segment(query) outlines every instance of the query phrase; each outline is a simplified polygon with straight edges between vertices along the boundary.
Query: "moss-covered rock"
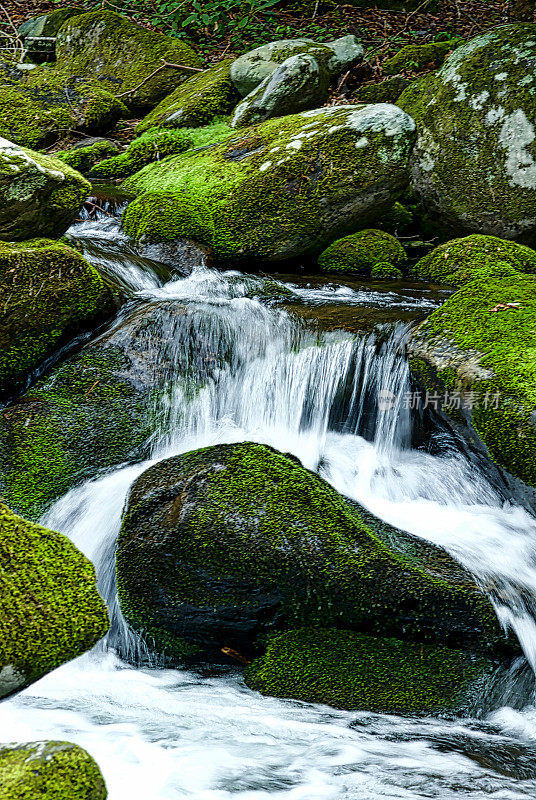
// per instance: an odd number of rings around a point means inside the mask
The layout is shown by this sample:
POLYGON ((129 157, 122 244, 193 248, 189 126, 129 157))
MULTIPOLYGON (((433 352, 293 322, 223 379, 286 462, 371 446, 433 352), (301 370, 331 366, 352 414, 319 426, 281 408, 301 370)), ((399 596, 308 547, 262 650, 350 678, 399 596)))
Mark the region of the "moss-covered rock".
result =
POLYGON ((104 780, 97 764, 85 750, 71 743, 46 741, 22 744, 0 745, 0 782, 3 800, 36 800, 40 797, 44 800, 106 800, 107 794, 104 780))
POLYGON ((152 162, 159 161, 168 156, 184 152, 192 146, 192 140, 188 133, 182 130, 171 130, 154 128, 149 130, 131 142, 129 146, 125 152, 100 161, 90 170, 89 177, 94 178, 104 178, 117 179, 126 177, 133 174, 152 162))
POLYGON ((18 34, 23 40, 29 37, 55 37, 65 22, 72 17, 78 16, 85 11, 81 7, 67 6, 69 7, 59 8, 39 16, 33 17, 22 24, 18 29, 18 34))
POLYGON ((536 234, 536 134, 534 129, 536 78, 533 67, 536 56, 536 24, 502 26, 475 38, 453 52, 438 72, 412 84, 397 101, 417 121, 419 137, 412 158, 412 183, 426 211, 448 230, 457 233, 471 232, 486 233, 509 239, 532 240, 536 234))
POLYGON ((96 588, 95 571, 90 561, 64 536, 18 517, 6 505, 0 505, 0 697, 9 695, 37 680, 50 671, 90 649, 108 631, 108 618, 106 608, 96 588))
POLYGON ((414 216, 411 210, 401 203, 397 201, 391 209, 384 214, 377 222, 378 228, 393 234, 400 234, 407 230, 414 222, 414 216))
POLYGON ((354 100, 357 102, 370 103, 395 103, 406 88, 412 83, 414 79, 401 75, 397 75, 382 81, 364 85, 357 88, 354 94, 354 100))
POLYGON ((69 337, 89 328, 112 314, 114 310, 113 296, 100 276, 78 253, 66 245, 48 240, 33 240, 20 243, 0 243, 0 397, 5 396, 23 383, 28 374, 69 337))
POLYGON ((111 11, 95 10, 68 20, 59 31, 56 46, 57 67, 63 74, 75 77, 96 79, 113 94, 129 93, 122 97, 123 102, 132 110, 140 111, 152 109, 167 95, 192 75, 192 71, 169 67, 150 77, 163 63, 162 59, 173 64, 199 69, 203 66, 194 51, 184 42, 146 29, 111 11))
POLYGON ((329 74, 310 54, 300 54, 289 58, 238 104, 232 116, 231 125, 236 128, 243 127, 288 114, 322 106, 327 99, 329 88, 329 74))
POLYGON ((505 277, 522 273, 536 274, 536 251, 523 245, 495 237, 475 234, 471 236, 452 240, 440 245, 417 262, 411 271, 411 275, 416 278, 459 287, 474 280, 483 280, 495 277, 505 277))
POLYGON ((490 661, 472 656, 459 650, 392 639, 373 637, 343 630, 304 628, 283 633, 270 639, 266 653, 245 669, 245 680, 249 687, 271 696, 325 704, 340 708, 399 714, 434 713, 461 709, 480 695, 493 668, 490 661))
POLYGON ((414 72, 418 72, 429 67, 437 68, 443 64, 446 58, 451 52, 464 43, 462 39, 457 38, 448 41, 436 42, 418 45, 407 45, 400 50, 383 64, 382 68, 385 75, 396 75, 407 71, 414 72))
POLYGON ((120 153, 120 148, 118 144, 108 139, 98 139, 85 146, 75 146, 67 150, 59 151, 54 154, 55 158, 60 160, 83 174, 87 174, 91 168, 102 161, 120 153))
POLYGON ((399 280, 403 278, 403 274, 402 271, 389 262, 379 262, 372 267, 370 277, 374 279, 385 280, 390 279, 399 280))
MULTIPOLYGON (((216 235, 213 244, 216 258, 221 261, 236 261, 256 258, 262 261, 278 261, 307 254, 315 254, 335 238, 365 225, 388 209, 406 185, 408 159, 414 137, 414 122, 395 106, 379 105, 362 107, 346 106, 315 110, 262 123, 215 147, 185 153, 148 166, 124 182, 124 188, 135 194, 169 192, 179 193, 208 208, 216 235)), ((164 217, 158 225, 165 230, 166 221, 164 217)))
POLYGON ((91 191, 90 184, 77 172, 60 161, 20 147, 5 139, 0 138, 0 241, 18 241, 39 236, 61 236, 72 222, 91 191))
POLYGON ((155 126, 175 128, 176 127, 196 127, 208 124, 217 117, 229 114, 240 98, 230 76, 230 68, 234 58, 228 58, 211 68, 189 78, 172 93, 163 99, 160 104, 141 121, 135 131, 140 134, 155 126))
POLYGON ((215 231, 210 211, 207 205, 187 195, 174 192, 145 193, 128 205, 123 215, 122 224, 127 235, 138 242, 145 243, 156 243, 187 239, 211 246, 215 239, 215 231))
POLYGON ((414 333, 411 341, 412 367, 414 373, 429 390, 443 392, 447 389, 464 393, 460 410, 453 406, 445 410, 456 419, 465 420, 477 432, 495 463, 531 486, 536 487, 536 350, 534 344, 534 332, 536 328, 536 280, 533 276, 519 275, 515 277, 476 280, 464 286, 428 317, 414 333))
POLYGON ((387 526, 348 502, 321 478, 303 468, 297 460, 258 443, 213 446, 169 459, 149 468, 133 485, 118 542, 117 561, 118 590, 122 609, 131 626, 153 637, 156 649, 176 658, 184 648, 202 648, 208 652, 226 646, 247 650, 262 632, 303 625, 344 627, 385 635, 395 635, 457 643, 465 647, 495 646, 503 637, 491 605, 467 573, 442 550, 387 526))
POLYGON ((363 48, 354 36, 350 35, 328 43, 317 43, 311 39, 280 40, 266 44, 241 56, 232 63, 230 71, 231 77, 237 89, 242 96, 247 96, 262 83, 265 79, 270 77, 282 63, 291 57, 306 54, 312 56, 322 68, 326 70, 330 76, 337 75, 362 60, 364 52, 363 48))
POLYGON ((385 231, 373 229, 365 229, 336 241, 320 254, 318 264, 322 272, 353 273, 369 277, 373 268, 378 264, 387 262, 395 267, 405 264, 407 258, 404 249, 395 237, 385 231))
POLYGON ((127 114, 126 106, 101 84, 88 78, 76 79, 45 67, 33 69, 16 82, 0 84, 0 135, 21 145, 35 149, 44 147, 57 140, 59 136, 72 129, 90 133, 102 133, 110 129, 120 117, 127 114))

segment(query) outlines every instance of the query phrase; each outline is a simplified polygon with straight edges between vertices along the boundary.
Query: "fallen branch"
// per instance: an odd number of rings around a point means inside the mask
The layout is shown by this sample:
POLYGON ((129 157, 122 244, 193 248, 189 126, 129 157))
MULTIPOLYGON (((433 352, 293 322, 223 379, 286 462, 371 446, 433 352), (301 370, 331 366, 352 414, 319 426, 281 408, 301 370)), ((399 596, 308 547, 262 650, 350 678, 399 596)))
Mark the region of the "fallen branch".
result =
POLYGON ((160 66, 149 75, 139 84, 131 89, 128 90, 115 96, 118 99, 134 93, 152 78, 160 72, 167 68, 175 68, 198 73, 206 71, 204 69, 181 65, 168 62, 164 59, 161 59, 164 63, 160 66))

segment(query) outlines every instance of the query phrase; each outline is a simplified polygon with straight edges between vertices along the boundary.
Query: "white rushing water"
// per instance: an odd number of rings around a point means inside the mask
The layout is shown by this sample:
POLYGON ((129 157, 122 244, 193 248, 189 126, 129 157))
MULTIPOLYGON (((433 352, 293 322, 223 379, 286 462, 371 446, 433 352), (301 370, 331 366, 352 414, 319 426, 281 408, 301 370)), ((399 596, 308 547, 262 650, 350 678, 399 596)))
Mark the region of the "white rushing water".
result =
MULTIPOLYGON (((494 798, 504 800, 536 796, 536 708, 518 708, 515 682, 480 720, 411 719, 378 714, 340 712, 323 707, 262 697, 248 690, 237 671, 204 677, 194 672, 130 667, 116 652, 132 656, 137 645, 124 623, 115 599, 113 553, 123 508, 131 484, 152 461, 209 444, 249 440, 263 442, 295 455, 341 491, 392 524, 445 547, 491 592, 501 620, 515 629, 530 663, 536 667, 536 635, 532 605, 536 596, 536 521, 524 510, 503 502, 483 477, 454 448, 436 456, 410 449, 409 370, 401 351, 403 328, 381 341, 375 334, 359 338, 345 332, 315 333, 282 310, 254 297, 263 292, 261 279, 197 268, 190 276, 163 284, 142 265, 139 275, 133 259, 122 278, 144 303, 177 302, 183 309, 172 340, 163 342, 169 363, 183 366, 169 373, 156 406, 151 462, 119 468, 70 491, 49 512, 44 523, 67 534, 96 564, 101 588, 115 621, 107 644, 64 666, 0 706, 0 736, 5 740, 65 739, 79 743, 94 755, 103 770, 112 800, 224 800, 349 800, 494 798), (183 358, 169 358, 174 348, 183 349, 186 335, 214 362, 208 378, 192 393, 183 358)), ((109 249, 95 258, 114 260, 109 249)))

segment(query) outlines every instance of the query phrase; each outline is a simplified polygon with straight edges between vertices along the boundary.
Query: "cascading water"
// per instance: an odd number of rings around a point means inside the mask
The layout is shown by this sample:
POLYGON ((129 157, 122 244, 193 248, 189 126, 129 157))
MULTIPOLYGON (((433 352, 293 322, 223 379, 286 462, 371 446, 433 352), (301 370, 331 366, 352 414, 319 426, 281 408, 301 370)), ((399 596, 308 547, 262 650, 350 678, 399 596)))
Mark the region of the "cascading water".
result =
MULTIPOLYGON (((105 645, 61 668, 0 706, 0 724, 4 740, 65 739, 79 742, 96 757, 106 777, 111 799, 193 800, 284 798, 288 800, 395 799, 483 797, 505 800, 533 797, 536 791, 536 712, 530 704, 521 709, 512 684, 478 720, 409 719, 377 714, 339 712, 327 708, 260 697, 246 689, 238 673, 222 669, 217 676, 154 668, 122 619, 115 595, 114 546, 126 497, 133 480, 154 461, 211 443, 256 440, 294 454, 345 494, 390 523, 443 546, 469 569, 490 593, 502 622, 514 629, 532 666, 536 668, 536 522, 525 510, 504 503, 482 474, 452 447, 439 456, 412 449, 408 366, 402 351, 404 328, 357 337, 344 331, 316 332, 271 302, 297 289, 260 278, 212 271, 200 266, 189 276, 162 283, 145 263, 137 268, 135 254, 123 254, 120 280, 134 292, 134 302, 181 308, 159 343, 166 368, 155 404, 150 462, 120 467, 67 493, 48 513, 44 523, 67 534, 97 565, 100 587, 110 607, 114 625, 105 645), (120 659, 141 656, 145 666, 136 669, 120 659)), ((106 249, 102 228, 92 256, 113 266, 116 244, 106 249)), ((73 236, 94 236, 87 222, 71 231, 73 236)), ((323 302, 329 302, 330 289, 323 287, 323 302)))

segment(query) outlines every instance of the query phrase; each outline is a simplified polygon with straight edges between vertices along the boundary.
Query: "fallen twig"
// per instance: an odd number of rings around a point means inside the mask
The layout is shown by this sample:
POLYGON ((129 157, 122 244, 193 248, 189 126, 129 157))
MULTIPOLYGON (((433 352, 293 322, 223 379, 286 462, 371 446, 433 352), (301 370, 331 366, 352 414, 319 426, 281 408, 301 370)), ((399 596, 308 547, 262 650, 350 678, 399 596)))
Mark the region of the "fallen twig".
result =
POLYGON ((166 68, 176 68, 197 73, 206 71, 204 69, 171 63, 162 58, 163 64, 155 70, 136 86, 122 93, 115 95, 116 99, 129 95, 135 92, 139 89, 153 77, 166 68))

